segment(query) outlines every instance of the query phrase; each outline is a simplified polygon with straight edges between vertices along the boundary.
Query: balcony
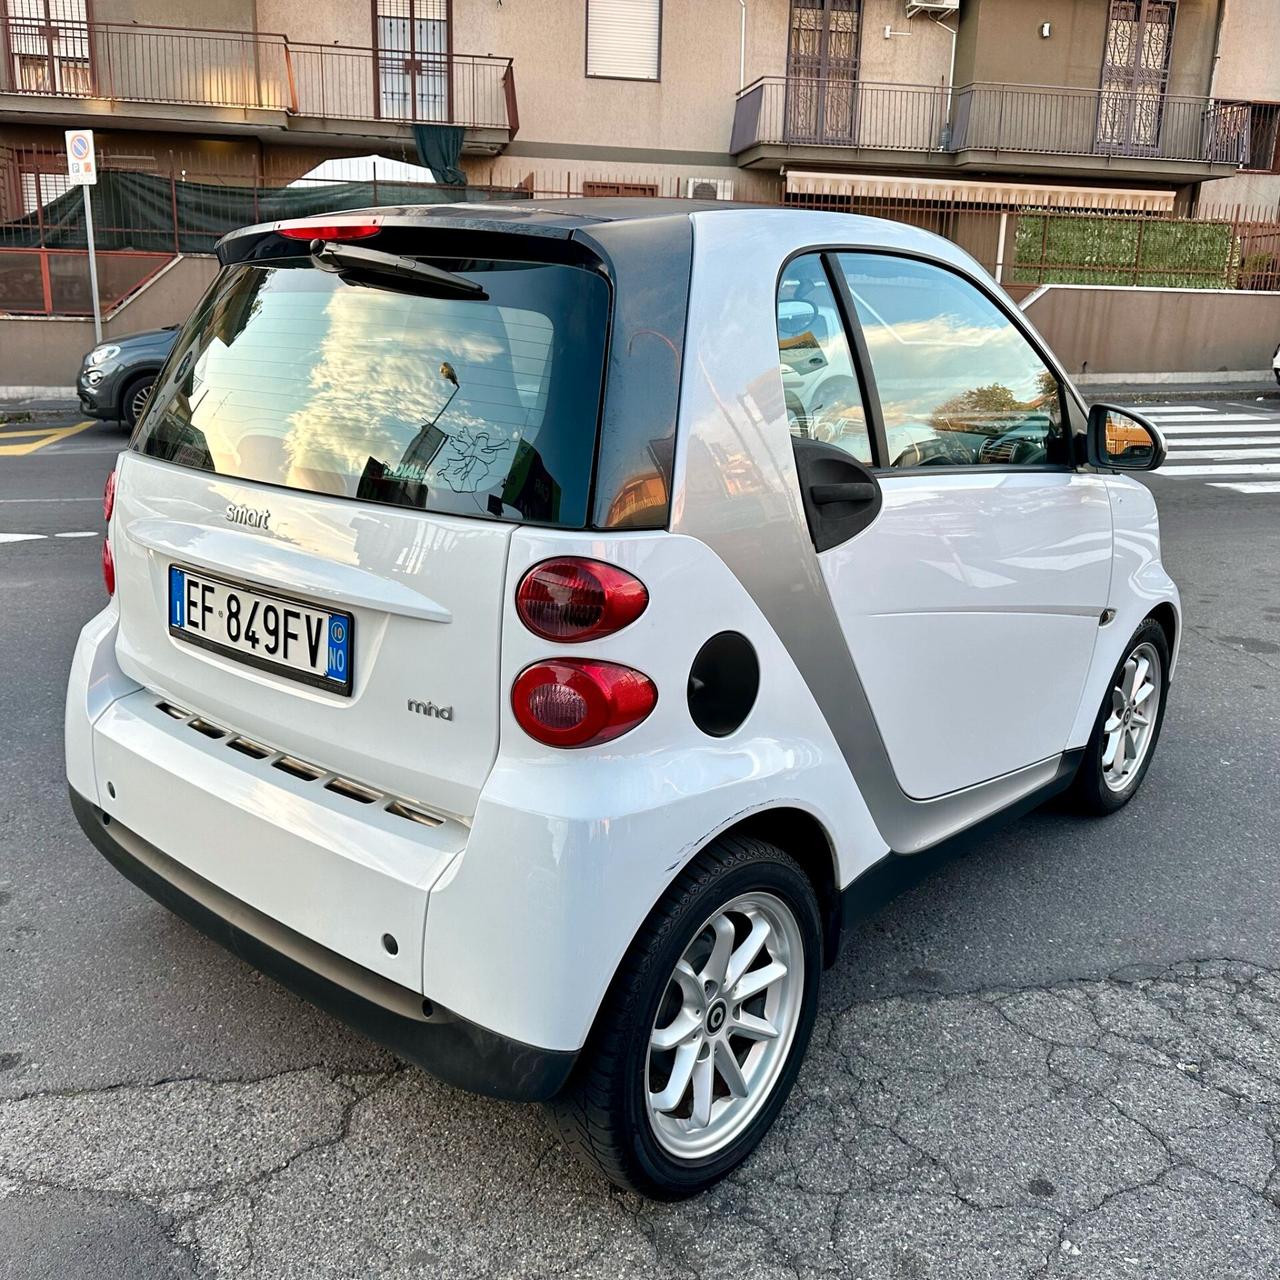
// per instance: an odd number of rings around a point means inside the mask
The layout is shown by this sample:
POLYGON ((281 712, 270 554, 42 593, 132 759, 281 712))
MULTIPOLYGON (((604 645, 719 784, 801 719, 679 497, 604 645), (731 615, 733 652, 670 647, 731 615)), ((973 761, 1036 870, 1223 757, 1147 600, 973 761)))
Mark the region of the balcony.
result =
POLYGON ((1250 152, 1248 106, 1170 95, 998 84, 971 84, 954 88, 864 83, 846 80, 767 77, 745 88, 737 96, 731 150, 741 166, 767 168, 800 164, 1072 174, 1180 182, 1225 176, 1247 162, 1250 152))
POLYGON ((95 115, 110 115, 110 127, 217 128, 269 137, 283 128, 314 141, 337 140, 353 134, 407 138, 407 126, 418 123, 458 124, 465 128, 463 151, 491 155, 503 149, 519 129, 512 59, 453 54, 417 56, 367 47, 294 43, 282 35, 103 23, 72 23, 53 27, 11 19, 6 25, 7 55, 0 66, 0 119, 91 124, 95 115))

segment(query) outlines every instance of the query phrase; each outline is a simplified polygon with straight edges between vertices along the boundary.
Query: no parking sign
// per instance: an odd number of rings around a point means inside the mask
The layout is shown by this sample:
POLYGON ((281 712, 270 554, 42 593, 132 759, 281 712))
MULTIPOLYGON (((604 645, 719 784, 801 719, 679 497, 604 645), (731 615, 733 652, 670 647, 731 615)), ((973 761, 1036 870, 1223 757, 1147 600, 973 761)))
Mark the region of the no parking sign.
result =
POLYGON ((102 332, 90 187, 96 184, 97 176, 94 136, 92 130, 74 129, 65 131, 65 139, 69 180, 72 185, 82 185, 83 191, 87 253, 94 321, 95 343, 101 344, 102 332))
POLYGON ((96 185, 96 161, 93 130, 66 130, 65 137, 69 180, 74 185, 96 185))

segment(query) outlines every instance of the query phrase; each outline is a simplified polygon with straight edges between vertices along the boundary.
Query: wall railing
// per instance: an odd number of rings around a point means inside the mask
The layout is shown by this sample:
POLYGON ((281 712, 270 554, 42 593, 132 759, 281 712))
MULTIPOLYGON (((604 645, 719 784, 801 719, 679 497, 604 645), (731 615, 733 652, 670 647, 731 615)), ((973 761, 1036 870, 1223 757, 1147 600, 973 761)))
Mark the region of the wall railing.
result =
POLYGON ((731 151, 737 155, 756 145, 814 146, 913 152, 1001 151, 1069 156, 1103 156, 1235 165, 1245 164, 1250 156, 1250 112, 1247 104, 1150 92, 1123 92, 1002 84, 971 84, 954 87, 884 84, 832 78, 765 77, 742 89, 737 96, 731 151))

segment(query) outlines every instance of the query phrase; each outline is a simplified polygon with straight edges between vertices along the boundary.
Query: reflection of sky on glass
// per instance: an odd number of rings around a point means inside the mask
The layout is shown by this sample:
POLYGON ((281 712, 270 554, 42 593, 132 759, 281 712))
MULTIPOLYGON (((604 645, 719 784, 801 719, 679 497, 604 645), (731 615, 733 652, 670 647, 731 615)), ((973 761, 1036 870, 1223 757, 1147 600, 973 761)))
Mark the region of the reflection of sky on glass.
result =
POLYGON ((927 264, 873 255, 841 255, 841 260, 864 332, 887 422, 926 422, 939 406, 975 389, 997 384, 1008 389, 1016 401, 1029 404, 1041 399, 1044 368, 1023 337, 987 298, 951 273, 927 264))
POLYGON ((272 272, 257 296, 253 313, 230 349, 216 340, 202 355, 196 372, 211 390, 196 409, 195 424, 207 430, 219 469, 286 485, 352 494, 369 457, 395 467, 421 427, 440 414, 437 427, 449 437, 426 478, 462 493, 485 492, 504 477, 520 437, 536 434, 545 406, 552 328, 549 318, 531 311, 343 284, 334 277, 286 270, 272 272), (439 369, 444 360, 453 365, 459 384, 457 394, 439 369))

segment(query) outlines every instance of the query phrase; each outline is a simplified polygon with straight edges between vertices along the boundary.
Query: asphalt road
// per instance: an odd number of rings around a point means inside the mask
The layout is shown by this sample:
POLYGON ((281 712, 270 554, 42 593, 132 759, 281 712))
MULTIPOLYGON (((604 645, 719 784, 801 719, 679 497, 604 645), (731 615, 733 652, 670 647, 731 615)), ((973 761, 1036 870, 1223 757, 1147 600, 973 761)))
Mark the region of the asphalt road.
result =
MULTIPOLYGON (((1088 821, 1043 810, 960 853, 905 862, 888 901, 868 913, 827 978, 818 1032, 794 1097, 759 1155, 723 1186, 691 1204, 656 1206, 607 1189, 562 1153, 537 1111, 469 1098, 404 1067, 225 954, 120 879, 81 836, 67 809, 61 754, 62 690, 78 627, 103 604, 96 536, 102 526, 98 496, 123 432, 97 426, 42 442, 0 428, 0 719, 8 746, 0 758, 0 1275, 10 1278, 581 1276, 848 1276, 879 1280, 1043 1277, 1276 1280, 1280 1260, 1280 492, 1216 488, 1206 479, 1157 477, 1166 562, 1184 590, 1187 635, 1159 751, 1141 797, 1114 819, 1088 821)), ((974 677, 1015 690, 1041 674, 1005 654, 974 677)))

